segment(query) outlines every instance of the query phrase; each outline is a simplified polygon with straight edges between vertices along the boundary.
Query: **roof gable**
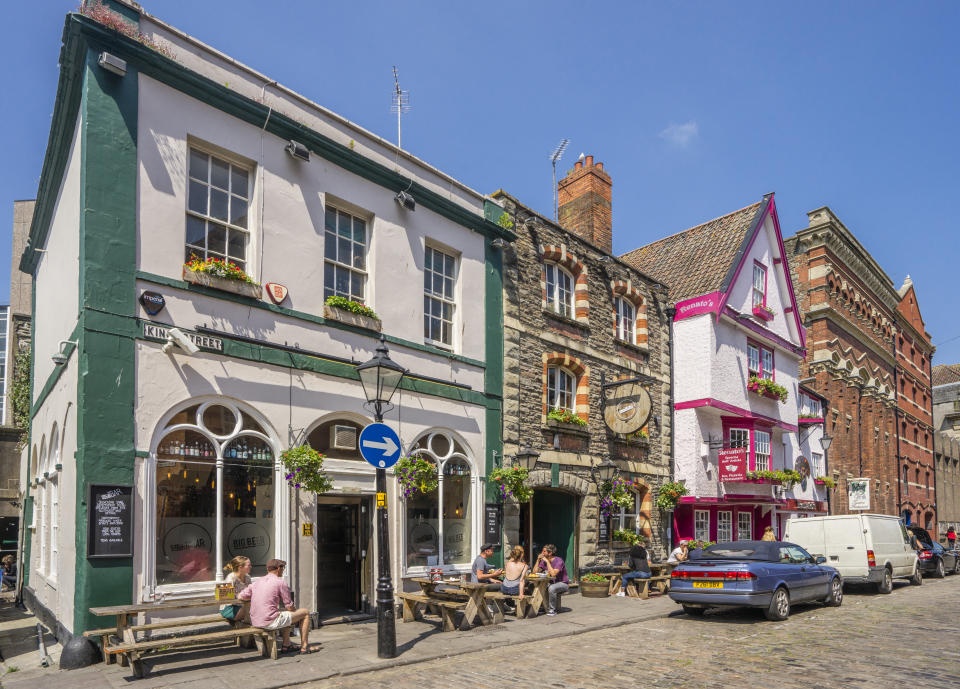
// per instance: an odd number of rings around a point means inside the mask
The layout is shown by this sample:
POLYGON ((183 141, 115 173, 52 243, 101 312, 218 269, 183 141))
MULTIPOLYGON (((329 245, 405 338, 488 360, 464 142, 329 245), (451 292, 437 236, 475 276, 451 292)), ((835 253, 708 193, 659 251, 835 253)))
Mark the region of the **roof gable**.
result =
POLYGON ((897 307, 898 312, 913 328, 917 333, 924 337, 929 337, 925 329, 925 325, 921 314, 912 282, 904 285, 905 289, 901 288, 901 299, 897 307))

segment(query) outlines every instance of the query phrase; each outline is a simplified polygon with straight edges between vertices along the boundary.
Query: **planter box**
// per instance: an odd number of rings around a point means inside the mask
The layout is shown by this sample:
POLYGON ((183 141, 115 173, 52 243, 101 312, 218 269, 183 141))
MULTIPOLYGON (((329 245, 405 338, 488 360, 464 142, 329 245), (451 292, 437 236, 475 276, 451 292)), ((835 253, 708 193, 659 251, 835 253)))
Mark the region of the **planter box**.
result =
POLYGON ((774 314, 769 312, 763 308, 758 306, 752 308, 752 314, 756 317, 761 319, 765 321, 769 321, 774 318, 774 314))
POLYGON ((779 483, 779 480, 774 478, 747 478, 736 482, 742 483, 765 484, 771 484, 779 483))
POLYGON ((366 329, 380 332, 382 328, 381 322, 377 319, 364 315, 351 312, 334 306, 324 305, 324 318, 366 329))
POLYGON ((580 580, 579 584, 580 592, 583 597, 598 598, 604 598, 609 596, 609 581, 597 582, 593 582, 580 580))
POLYGON ((749 391, 754 392, 761 396, 778 401, 780 401, 780 397, 775 393, 768 391, 761 391, 759 384, 755 383, 749 383, 748 381, 747 387, 749 391))
POLYGON ((184 281, 195 284, 259 300, 262 296, 262 286, 236 280, 232 280, 209 274, 184 268, 182 274, 184 281))
POLYGON ((547 418, 546 423, 547 427, 555 431, 576 435, 586 436, 590 436, 589 426, 562 422, 555 419, 547 418))

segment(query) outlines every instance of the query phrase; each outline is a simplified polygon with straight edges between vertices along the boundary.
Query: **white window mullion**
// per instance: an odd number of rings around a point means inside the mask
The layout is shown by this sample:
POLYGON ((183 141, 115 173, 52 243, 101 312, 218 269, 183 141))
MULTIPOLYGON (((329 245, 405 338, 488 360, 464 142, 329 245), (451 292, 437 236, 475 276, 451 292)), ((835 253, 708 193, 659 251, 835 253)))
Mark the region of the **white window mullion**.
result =
POLYGON ((220 582, 223 578, 223 569, 224 565, 223 560, 224 519, 223 496, 223 467, 224 463, 222 457, 218 456, 216 463, 215 479, 216 483, 214 488, 215 492, 216 508, 216 551, 214 559, 215 565, 215 580, 220 582))
POLYGON ((442 566, 445 561, 444 550, 444 523, 445 521, 443 512, 444 480, 444 474, 443 467, 438 461, 438 488, 437 492, 438 508, 438 544, 437 548, 438 554, 437 566, 442 566))

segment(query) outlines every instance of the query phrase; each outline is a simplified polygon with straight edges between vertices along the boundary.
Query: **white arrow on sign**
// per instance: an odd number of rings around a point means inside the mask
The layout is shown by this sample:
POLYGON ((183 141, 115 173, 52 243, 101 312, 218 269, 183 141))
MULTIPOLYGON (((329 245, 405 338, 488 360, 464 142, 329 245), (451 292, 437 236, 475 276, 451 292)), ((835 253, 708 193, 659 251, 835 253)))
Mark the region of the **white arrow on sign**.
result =
POLYGON ((382 450, 386 457, 392 456, 399 448, 390 437, 387 437, 381 442, 370 440, 364 440, 362 444, 365 447, 382 450))

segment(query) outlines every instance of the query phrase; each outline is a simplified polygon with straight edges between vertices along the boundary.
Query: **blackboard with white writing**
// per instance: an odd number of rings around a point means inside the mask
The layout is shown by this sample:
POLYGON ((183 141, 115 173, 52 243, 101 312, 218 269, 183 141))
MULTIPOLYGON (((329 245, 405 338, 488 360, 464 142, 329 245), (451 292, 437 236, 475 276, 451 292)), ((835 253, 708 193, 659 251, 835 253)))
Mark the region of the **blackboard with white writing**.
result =
POLYGON ((129 485, 114 485, 90 484, 87 503, 88 521, 87 558, 131 557, 133 553, 133 501, 132 497, 133 487, 129 485))
POLYGON ((501 505, 493 503, 488 503, 485 505, 484 536, 484 541, 498 547, 501 545, 501 535, 502 509, 501 505))

